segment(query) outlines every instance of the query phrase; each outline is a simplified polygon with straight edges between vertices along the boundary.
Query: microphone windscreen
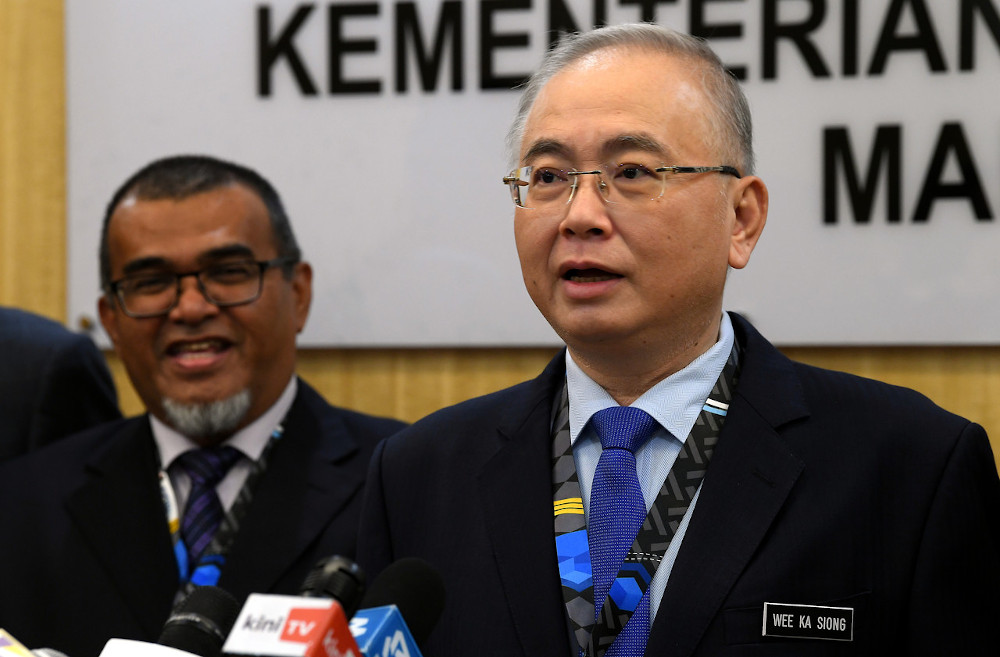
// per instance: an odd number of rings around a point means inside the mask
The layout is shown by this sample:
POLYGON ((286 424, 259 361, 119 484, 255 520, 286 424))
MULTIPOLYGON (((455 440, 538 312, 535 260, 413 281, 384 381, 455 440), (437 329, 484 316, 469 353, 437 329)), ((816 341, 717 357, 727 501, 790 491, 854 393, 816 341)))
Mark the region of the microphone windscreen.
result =
POLYGON ((305 597, 332 598, 338 602, 349 619, 356 613, 365 590, 366 576, 356 563, 345 557, 335 555, 319 561, 306 578, 299 593, 305 597))
POLYGON ((444 607, 445 593, 443 581, 439 573, 426 561, 413 557, 406 557, 392 563, 375 578, 361 605, 365 609, 390 605, 396 605, 416 643, 421 646, 436 624, 444 607))
POLYGON ((212 586, 200 586, 193 589, 189 595, 180 602, 165 624, 158 641, 159 644, 204 657, 220 657, 222 650, 222 646, 233 626, 240 610, 240 605, 234 597, 223 589, 212 586))

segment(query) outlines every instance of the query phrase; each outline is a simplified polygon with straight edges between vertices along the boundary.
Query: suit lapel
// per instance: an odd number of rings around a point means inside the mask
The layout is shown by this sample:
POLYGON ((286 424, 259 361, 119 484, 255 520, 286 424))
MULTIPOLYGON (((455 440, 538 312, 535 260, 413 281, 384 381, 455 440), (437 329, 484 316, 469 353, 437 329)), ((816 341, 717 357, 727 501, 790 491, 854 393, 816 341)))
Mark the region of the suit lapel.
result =
POLYGON ((177 567, 170 548, 170 538, 157 480, 158 461, 148 419, 143 416, 129 421, 117 432, 107 438, 108 447, 94 456, 86 466, 87 480, 67 501, 68 512, 80 533, 120 594, 125 608, 129 609, 144 630, 151 636, 158 635, 178 586, 177 567), (157 600, 163 600, 162 610, 149 603, 157 600), (135 519, 123 523, 122 518, 135 519))
POLYGON ((685 657, 693 652, 709 624, 718 613, 728 593, 746 566, 792 490, 804 466, 779 437, 777 427, 808 415, 798 382, 790 363, 746 323, 734 316, 734 327, 746 346, 744 367, 692 518, 666 588, 649 639, 650 653, 685 657))
POLYGON ((313 390, 300 380, 298 394, 284 422, 284 432, 279 444, 274 447, 267 470, 259 481, 249 510, 241 525, 219 584, 238 597, 254 592, 267 591, 278 581, 287 567, 297 559, 350 499, 358 493, 363 483, 361 469, 337 467, 343 460, 356 455, 358 447, 342 421, 313 390), (299 501, 293 508, 288 505, 290 499, 299 501))
POLYGON ((564 355, 561 351, 539 377, 525 386, 525 392, 505 409, 505 418, 499 425, 496 436, 496 450, 482 468, 479 477, 480 497, 500 578, 520 642, 527 655, 570 655, 569 628, 562 632, 554 631, 567 625, 560 586, 553 534, 551 475, 551 412, 554 389, 564 375, 564 355))

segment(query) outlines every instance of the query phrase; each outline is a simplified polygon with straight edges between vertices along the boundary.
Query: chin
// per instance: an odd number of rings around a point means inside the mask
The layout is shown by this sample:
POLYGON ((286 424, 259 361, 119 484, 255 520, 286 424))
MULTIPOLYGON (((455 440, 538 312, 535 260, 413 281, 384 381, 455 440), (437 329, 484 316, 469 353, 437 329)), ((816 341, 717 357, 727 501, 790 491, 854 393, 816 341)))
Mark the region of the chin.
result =
POLYGON ((252 403, 250 391, 245 389, 225 398, 203 402, 193 401, 180 401, 169 398, 162 399, 163 412, 168 423, 183 434, 193 438, 201 438, 232 433, 243 424, 252 403))
POLYGON ((609 343, 618 343, 632 332, 628 329, 611 323, 601 324, 594 322, 588 322, 581 325, 575 324, 555 329, 558 335, 569 345, 592 345, 597 346, 609 343))

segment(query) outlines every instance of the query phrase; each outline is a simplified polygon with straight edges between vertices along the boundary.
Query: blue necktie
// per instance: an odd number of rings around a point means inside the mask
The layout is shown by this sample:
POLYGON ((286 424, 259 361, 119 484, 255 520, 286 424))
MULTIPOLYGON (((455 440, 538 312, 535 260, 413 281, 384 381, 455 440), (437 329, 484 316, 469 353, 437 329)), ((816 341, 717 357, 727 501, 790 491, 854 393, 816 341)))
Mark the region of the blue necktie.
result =
POLYGON ((181 522, 181 535, 188 550, 189 567, 192 572, 196 568, 201 557, 210 544, 224 516, 223 509, 216 493, 215 488, 239 457, 241 452, 230 446, 218 446, 187 451, 178 457, 178 461, 190 478, 192 486, 181 522))
MULTIPOLYGON (((635 451, 645 443, 659 425, 650 415, 638 408, 618 406, 597 412, 590 421, 602 443, 603 450, 598 462, 591 492, 588 533, 594 587, 595 619, 599 618, 607 595, 616 595, 612 588, 623 562, 645 519, 647 512, 636 470, 635 451)), ((626 625, 621 627, 611 646, 598 646, 596 657, 637 657, 643 654, 648 637, 650 624, 648 592, 638 601, 627 602, 629 596, 615 597, 620 609, 633 612, 626 625)))

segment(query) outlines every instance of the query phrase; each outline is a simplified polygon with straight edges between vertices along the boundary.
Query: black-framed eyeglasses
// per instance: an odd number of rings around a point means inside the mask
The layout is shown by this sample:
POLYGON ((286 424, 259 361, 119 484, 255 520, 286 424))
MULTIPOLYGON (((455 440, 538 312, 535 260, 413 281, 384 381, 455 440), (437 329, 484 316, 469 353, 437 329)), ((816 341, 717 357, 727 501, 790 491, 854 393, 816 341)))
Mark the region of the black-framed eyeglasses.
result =
POLYGON ((242 260, 220 262, 196 271, 181 273, 166 271, 141 272, 127 275, 110 283, 110 289, 117 299, 124 313, 133 318, 150 318, 168 314, 177 304, 180 298, 181 279, 191 276, 195 277, 200 291, 207 301, 219 307, 229 307, 252 303, 260 297, 264 273, 271 267, 284 267, 297 263, 296 258, 278 257, 264 261, 242 260))
POLYGON ((663 195, 668 178, 680 174, 695 174, 716 172, 741 178, 740 172, 734 167, 726 165, 712 166, 689 166, 657 165, 635 162, 606 163, 597 169, 584 171, 537 165, 519 167, 503 178, 503 182, 509 186, 512 200, 517 207, 547 211, 561 210, 571 202, 578 187, 580 176, 595 174, 598 178, 598 189, 605 202, 635 205, 659 198, 663 195))

